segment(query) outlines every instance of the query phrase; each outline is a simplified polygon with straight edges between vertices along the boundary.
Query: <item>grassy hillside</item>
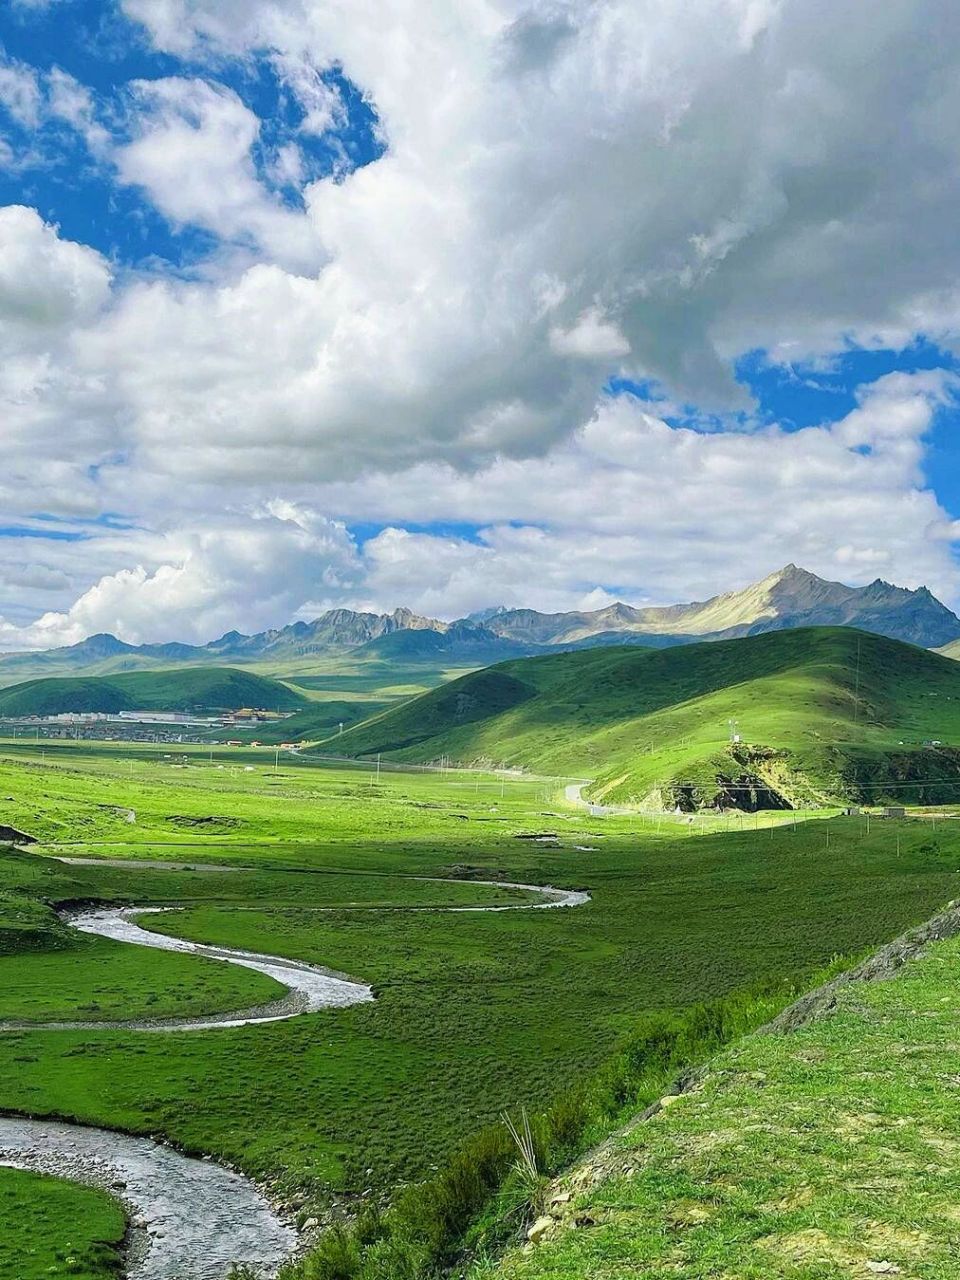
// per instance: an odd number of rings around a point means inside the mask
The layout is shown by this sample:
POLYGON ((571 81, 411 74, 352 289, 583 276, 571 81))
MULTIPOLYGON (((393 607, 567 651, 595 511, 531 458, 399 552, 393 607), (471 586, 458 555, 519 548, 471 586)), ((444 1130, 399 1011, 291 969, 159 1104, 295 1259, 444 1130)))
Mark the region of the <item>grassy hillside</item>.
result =
POLYGON ((231 736, 241 741, 255 740, 264 744, 308 742, 338 734, 340 725, 353 726, 381 711, 392 703, 384 701, 358 700, 312 700, 304 709, 280 720, 257 724, 248 729, 231 729, 231 736))
POLYGON ((836 1010, 827 1018, 787 1035, 752 1034, 713 1061, 701 1086, 646 1122, 638 1121, 602 1148, 593 1161, 546 1195, 549 1211, 537 1229, 543 1242, 533 1249, 512 1251, 498 1266, 477 1269, 476 1280, 607 1280, 614 1277, 670 1275, 675 1280, 701 1280, 705 1276, 826 1280, 883 1275, 945 1280, 957 1275, 958 1115, 955 999, 960 973, 960 941, 952 937, 912 961, 894 981, 849 985, 838 993, 836 1010))
POLYGON ((275 710, 295 710, 306 705, 306 697, 281 682, 232 668, 205 667, 131 673, 107 677, 55 677, 33 680, 0 690, 0 716, 14 717, 72 712, 101 712, 114 713, 125 710, 152 710, 235 709, 253 707, 275 710))
POLYGON ((444 756, 463 763, 482 760, 595 778, 592 797, 612 802, 647 802, 653 807, 724 805, 751 808, 826 802, 841 797, 935 803, 960 798, 960 742, 960 666, 943 657, 899 642, 845 628, 813 628, 658 651, 622 648, 575 652, 508 663, 462 678, 341 735, 338 750, 423 762, 444 756), (741 744, 731 744, 732 731, 741 734, 741 744))

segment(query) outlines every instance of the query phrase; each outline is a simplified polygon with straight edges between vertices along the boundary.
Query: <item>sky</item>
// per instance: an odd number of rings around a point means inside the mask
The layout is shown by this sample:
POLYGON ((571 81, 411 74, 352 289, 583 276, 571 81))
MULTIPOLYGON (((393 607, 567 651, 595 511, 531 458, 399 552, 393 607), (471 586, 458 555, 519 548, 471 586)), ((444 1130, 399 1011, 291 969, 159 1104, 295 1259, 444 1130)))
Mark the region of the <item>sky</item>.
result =
POLYGON ((255 632, 340 605, 453 618, 496 604, 552 610, 693 600, 746 585, 790 562, 857 586, 879 577, 960 603, 960 129, 960 7, 948 0, 362 0, 3 0, 0 20, 0 649, 48 648, 108 630, 129 641, 206 641, 232 628, 255 632))

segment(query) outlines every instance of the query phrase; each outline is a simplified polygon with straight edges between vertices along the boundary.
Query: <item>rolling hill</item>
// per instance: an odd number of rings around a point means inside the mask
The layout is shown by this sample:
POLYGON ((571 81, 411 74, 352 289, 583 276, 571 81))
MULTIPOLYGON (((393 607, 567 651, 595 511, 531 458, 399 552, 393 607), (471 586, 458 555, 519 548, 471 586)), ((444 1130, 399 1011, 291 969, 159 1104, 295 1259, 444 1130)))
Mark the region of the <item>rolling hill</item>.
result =
POLYGON ((228 710, 250 707, 293 712, 307 705, 307 698, 281 682, 229 667, 203 667, 122 674, 110 677, 48 677, 29 681, 0 690, 0 717, 46 716, 72 712, 86 712, 228 710))
POLYGON ((424 762, 446 757, 461 764, 481 761, 517 765, 554 774, 592 777, 591 798, 613 803, 639 803, 654 808, 717 806, 751 809, 826 803, 841 799, 938 802, 960 798, 960 666, 946 658, 900 642, 846 628, 811 628, 660 650, 637 647, 584 650, 504 663, 459 679, 355 727, 336 739, 338 752, 424 762))

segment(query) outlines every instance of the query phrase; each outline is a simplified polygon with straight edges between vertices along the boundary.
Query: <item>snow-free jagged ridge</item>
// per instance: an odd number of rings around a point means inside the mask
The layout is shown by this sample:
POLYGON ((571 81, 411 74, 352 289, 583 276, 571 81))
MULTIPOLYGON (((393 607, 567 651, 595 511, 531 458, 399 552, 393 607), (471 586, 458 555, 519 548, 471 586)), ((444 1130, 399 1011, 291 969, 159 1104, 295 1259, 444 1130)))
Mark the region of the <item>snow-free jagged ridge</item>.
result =
POLYGON ((637 607, 619 601, 600 610, 546 614, 533 609, 496 607, 451 622, 423 616, 401 607, 386 615, 336 608, 310 620, 250 635, 233 630, 201 647, 179 643, 131 645, 108 634, 97 634, 75 645, 48 651, 0 656, 0 675, 9 683, 32 676, 192 664, 283 661, 362 651, 386 660, 437 656, 480 666, 553 648, 631 642, 657 645, 729 638, 808 626, 852 626, 928 648, 939 648, 960 640, 960 618, 923 587, 913 590, 878 580, 859 588, 824 579, 791 563, 744 589, 721 593, 703 601, 665 606, 637 607))

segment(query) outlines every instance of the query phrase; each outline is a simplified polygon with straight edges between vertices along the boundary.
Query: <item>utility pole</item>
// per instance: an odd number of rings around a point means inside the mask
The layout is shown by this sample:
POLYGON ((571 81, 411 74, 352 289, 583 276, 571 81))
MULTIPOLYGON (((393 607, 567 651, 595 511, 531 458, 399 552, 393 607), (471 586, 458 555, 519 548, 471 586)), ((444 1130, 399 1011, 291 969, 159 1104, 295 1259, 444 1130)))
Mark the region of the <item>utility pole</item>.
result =
POLYGON ((381 769, 381 755, 382 754, 378 753, 377 758, 377 763, 376 778, 378 785, 380 781, 381 769))

